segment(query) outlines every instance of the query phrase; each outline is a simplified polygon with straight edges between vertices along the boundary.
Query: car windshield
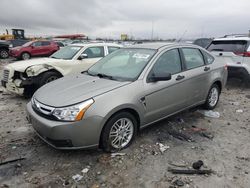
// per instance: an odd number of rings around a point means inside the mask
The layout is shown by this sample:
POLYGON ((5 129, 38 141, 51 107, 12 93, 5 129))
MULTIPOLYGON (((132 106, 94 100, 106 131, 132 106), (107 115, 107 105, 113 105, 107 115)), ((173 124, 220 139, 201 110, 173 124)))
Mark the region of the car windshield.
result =
POLYGON ((34 41, 29 41, 31 42, 28 42, 22 45, 24 47, 26 47, 30 46, 33 42, 34 41))
POLYGON ((92 66, 87 72, 88 74, 105 78, 123 81, 132 81, 136 80, 144 68, 156 52, 156 50, 148 49, 143 49, 123 48, 125 49, 120 49, 116 51, 105 57, 92 66))
POLYGON ((50 58, 61 59, 69 60, 71 59, 75 56, 82 47, 76 46, 69 46, 65 47, 59 50, 49 57, 52 57, 50 58))

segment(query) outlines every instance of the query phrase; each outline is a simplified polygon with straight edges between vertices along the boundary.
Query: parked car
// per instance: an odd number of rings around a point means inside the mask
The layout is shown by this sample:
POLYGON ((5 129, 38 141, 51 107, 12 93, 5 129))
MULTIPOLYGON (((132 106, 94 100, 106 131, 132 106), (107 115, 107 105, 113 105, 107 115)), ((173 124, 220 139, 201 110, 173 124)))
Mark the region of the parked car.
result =
POLYGON ((138 130, 158 121, 184 110, 195 106, 202 105, 207 109, 214 109, 218 103, 220 94, 227 80, 227 70, 224 62, 218 62, 216 58, 203 48, 194 45, 184 44, 173 44, 156 43, 152 44, 147 44, 135 45, 115 51, 98 62, 81 74, 64 77, 46 85, 39 89, 33 96, 31 100, 27 105, 28 118, 35 130, 42 139, 53 147, 60 149, 73 149, 93 147, 99 146, 106 151, 116 151, 128 147, 135 137, 138 130))
POLYGON ((214 39, 207 49, 213 53, 215 55, 221 58, 225 59, 226 62, 228 67, 228 72, 229 76, 236 77, 243 79, 246 83, 250 83, 250 37, 234 36, 226 36, 226 37, 214 39))
POLYGON ((92 65, 99 60, 108 54, 120 48, 120 45, 104 43, 99 44, 95 43, 96 44, 80 44, 67 46, 61 49, 52 55, 48 58, 40 58, 23 61, 16 62, 5 66, 3 74, 2 84, 8 91, 13 92, 17 94, 28 96, 32 95, 35 90, 43 85, 56 79, 66 75, 75 73, 79 73, 88 69, 92 65))
POLYGON ((26 39, 11 39, 13 40, 8 40, 8 41, 10 44, 10 48, 21 46, 28 42, 30 42, 30 40, 26 39))
POLYGON ((32 41, 28 42, 21 46, 15 47, 10 50, 10 55, 13 57, 20 59, 26 60, 36 56, 49 56, 55 52, 59 49, 59 46, 53 41, 44 41, 40 40, 42 41, 32 41))
POLYGON ((200 46, 204 48, 206 48, 209 44, 210 46, 210 43, 214 40, 211 38, 199 38, 195 40, 194 40, 193 44, 200 46))
POLYGON ((5 41, 1 40, 0 41, 0 58, 5 59, 9 57, 9 43, 5 41))

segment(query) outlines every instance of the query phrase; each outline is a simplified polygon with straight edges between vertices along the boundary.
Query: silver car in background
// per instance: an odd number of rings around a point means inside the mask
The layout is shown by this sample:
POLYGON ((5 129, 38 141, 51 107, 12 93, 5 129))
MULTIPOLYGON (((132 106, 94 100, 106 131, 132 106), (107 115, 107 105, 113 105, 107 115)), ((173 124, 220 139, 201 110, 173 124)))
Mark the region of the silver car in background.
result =
POLYGON ((28 117, 38 135, 45 141, 52 146, 59 149, 76 149, 94 147, 98 146, 109 152, 120 150, 130 145, 138 130, 158 121, 184 110, 195 106, 202 105, 207 109, 211 109, 215 108, 218 102, 220 94, 227 80, 227 68, 223 62, 218 62, 215 57, 203 48, 191 44, 159 43, 151 43, 131 46, 116 51, 102 59, 95 64, 89 69, 81 74, 72 76, 67 76, 47 84, 38 90, 34 95, 30 103, 27 104, 27 109, 28 117))

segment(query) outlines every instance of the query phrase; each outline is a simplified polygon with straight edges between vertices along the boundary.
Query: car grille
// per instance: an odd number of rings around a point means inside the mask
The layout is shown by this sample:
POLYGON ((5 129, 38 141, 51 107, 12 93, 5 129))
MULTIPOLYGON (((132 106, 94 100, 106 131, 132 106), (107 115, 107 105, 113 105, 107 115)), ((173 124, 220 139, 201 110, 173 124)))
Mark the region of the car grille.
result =
POLYGON ((3 72, 3 81, 6 81, 7 83, 9 76, 9 70, 5 69, 3 72))
POLYGON ((32 105, 34 109, 40 113, 44 114, 45 115, 51 115, 53 112, 55 108, 45 105, 36 100, 37 99, 32 98, 32 105))

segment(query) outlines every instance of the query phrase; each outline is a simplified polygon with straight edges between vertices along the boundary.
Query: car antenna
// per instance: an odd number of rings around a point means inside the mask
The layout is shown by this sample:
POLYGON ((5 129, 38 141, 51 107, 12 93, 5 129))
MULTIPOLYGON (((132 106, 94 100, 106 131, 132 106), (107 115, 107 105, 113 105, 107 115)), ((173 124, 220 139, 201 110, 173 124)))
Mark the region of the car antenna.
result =
POLYGON ((185 30, 181 36, 177 41, 179 43, 182 39, 185 34, 186 34, 187 30, 185 30))

